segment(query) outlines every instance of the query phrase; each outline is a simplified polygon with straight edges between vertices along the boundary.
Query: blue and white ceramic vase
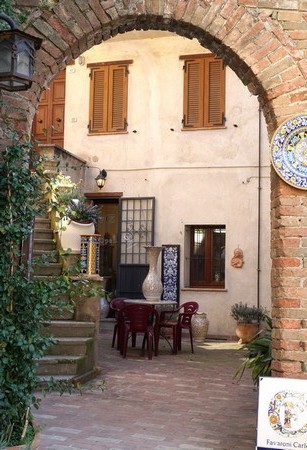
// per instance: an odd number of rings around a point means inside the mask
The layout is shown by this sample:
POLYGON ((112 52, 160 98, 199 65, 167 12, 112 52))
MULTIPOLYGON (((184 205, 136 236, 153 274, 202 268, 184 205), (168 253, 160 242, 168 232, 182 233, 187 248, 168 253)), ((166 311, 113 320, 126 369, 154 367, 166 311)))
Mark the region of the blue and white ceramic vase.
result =
POLYGON ((157 265, 159 256, 162 249, 162 247, 149 246, 145 247, 148 258, 149 266, 149 270, 147 275, 143 283, 142 287, 142 291, 144 296, 146 300, 151 301, 157 301, 161 300, 161 296, 163 291, 163 286, 160 277, 158 273, 157 265))

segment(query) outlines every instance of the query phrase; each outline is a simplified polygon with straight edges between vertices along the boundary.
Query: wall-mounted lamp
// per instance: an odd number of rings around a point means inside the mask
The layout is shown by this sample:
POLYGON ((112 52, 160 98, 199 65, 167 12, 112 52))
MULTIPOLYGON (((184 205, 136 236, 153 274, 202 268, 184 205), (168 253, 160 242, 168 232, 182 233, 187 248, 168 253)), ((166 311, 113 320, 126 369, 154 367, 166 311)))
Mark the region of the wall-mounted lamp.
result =
POLYGON ((101 169, 98 175, 95 179, 97 185, 99 189, 102 189, 104 187, 107 174, 106 170, 103 169, 102 171, 101 169))
POLYGON ((35 51, 39 49, 42 43, 42 39, 32 36, 17 29, 15 22, 10 17, 3 13, 0 13, 0 20, 3 20, 7 22, 11 28, 10 30, 0 30, 0 89, 4 89, 10 91, 20 91, 29 89, 31 87, 34 68, 34 61, 35 51))

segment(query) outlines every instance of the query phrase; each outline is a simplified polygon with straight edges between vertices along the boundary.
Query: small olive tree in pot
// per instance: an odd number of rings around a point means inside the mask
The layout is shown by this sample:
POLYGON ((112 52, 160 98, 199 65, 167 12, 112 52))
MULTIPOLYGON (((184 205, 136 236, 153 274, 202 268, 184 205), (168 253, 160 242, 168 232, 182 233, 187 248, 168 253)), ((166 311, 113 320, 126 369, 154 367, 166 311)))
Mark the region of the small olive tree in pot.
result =
POLYGON ((239 343, 245 343, 250 341, 259 331, 259 326, 260 322, 264 320, 266 315, 266 309, 262 307, 251 306, 246 303, 239 302, 231 306, 231 310, 230 315, 235 319, 237 323, 236 330, 236 334, 239 339, 239 343))

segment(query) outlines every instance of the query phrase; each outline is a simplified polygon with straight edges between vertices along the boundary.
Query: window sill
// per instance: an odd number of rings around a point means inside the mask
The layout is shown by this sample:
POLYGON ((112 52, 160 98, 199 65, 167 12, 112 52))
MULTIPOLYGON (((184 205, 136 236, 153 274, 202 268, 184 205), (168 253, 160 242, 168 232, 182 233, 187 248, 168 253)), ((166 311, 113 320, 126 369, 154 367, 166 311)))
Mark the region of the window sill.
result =
POLYGON ((86 135, 90 136, 94 136, 107 135, 117 135, 128 134, 128 131, 120 131, 116 132, 99 132, 101 133, 95 132, 90 132, 86 135))
POLYGON ((184 287, 186 288, 181 288, 181 291, 185 291, 200 292, 228 292, 228 289, 224 288, 210 288, 212 287, 207 288, 195 287, 194 288, 190 287, 184 287))
POLYGON ((222 126, 205 127, 198 128, 194 127, 181 128, 181 131, 203 131, 216 130, 225 129, 228 127, 220 125, 222 126))

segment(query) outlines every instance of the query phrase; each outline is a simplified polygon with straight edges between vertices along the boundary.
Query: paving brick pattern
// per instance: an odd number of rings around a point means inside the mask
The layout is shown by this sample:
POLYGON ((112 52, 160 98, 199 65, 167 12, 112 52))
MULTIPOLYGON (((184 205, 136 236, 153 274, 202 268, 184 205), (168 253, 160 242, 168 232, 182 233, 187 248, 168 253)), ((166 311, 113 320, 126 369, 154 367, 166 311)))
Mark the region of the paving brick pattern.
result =
POLYGON ((166 341, 161 340, 159 356, 149 360, 146 354, 142 357, 138 341, 135 349, 129 347, 126 360, 122 358, 116 349, 111 348, 112 328, 109 323, 102 326, 99 349, 99 362, 102 372, 95 380, 82 388, 82 395, 77 393, 60 395, 55 393, 49 394, 44 398, 36 416, 42 428, 40 450, 174 450, 179 449, 228 450, 255 450, 256 435, 257 395, 248 372, 239 383, 233 381, 233 376, 242 358, 237 343, 209 341, 195 345, 195 353, 191 355, 188 338, 184 338, 182 351, 177 355, 172 355, 166 341))

